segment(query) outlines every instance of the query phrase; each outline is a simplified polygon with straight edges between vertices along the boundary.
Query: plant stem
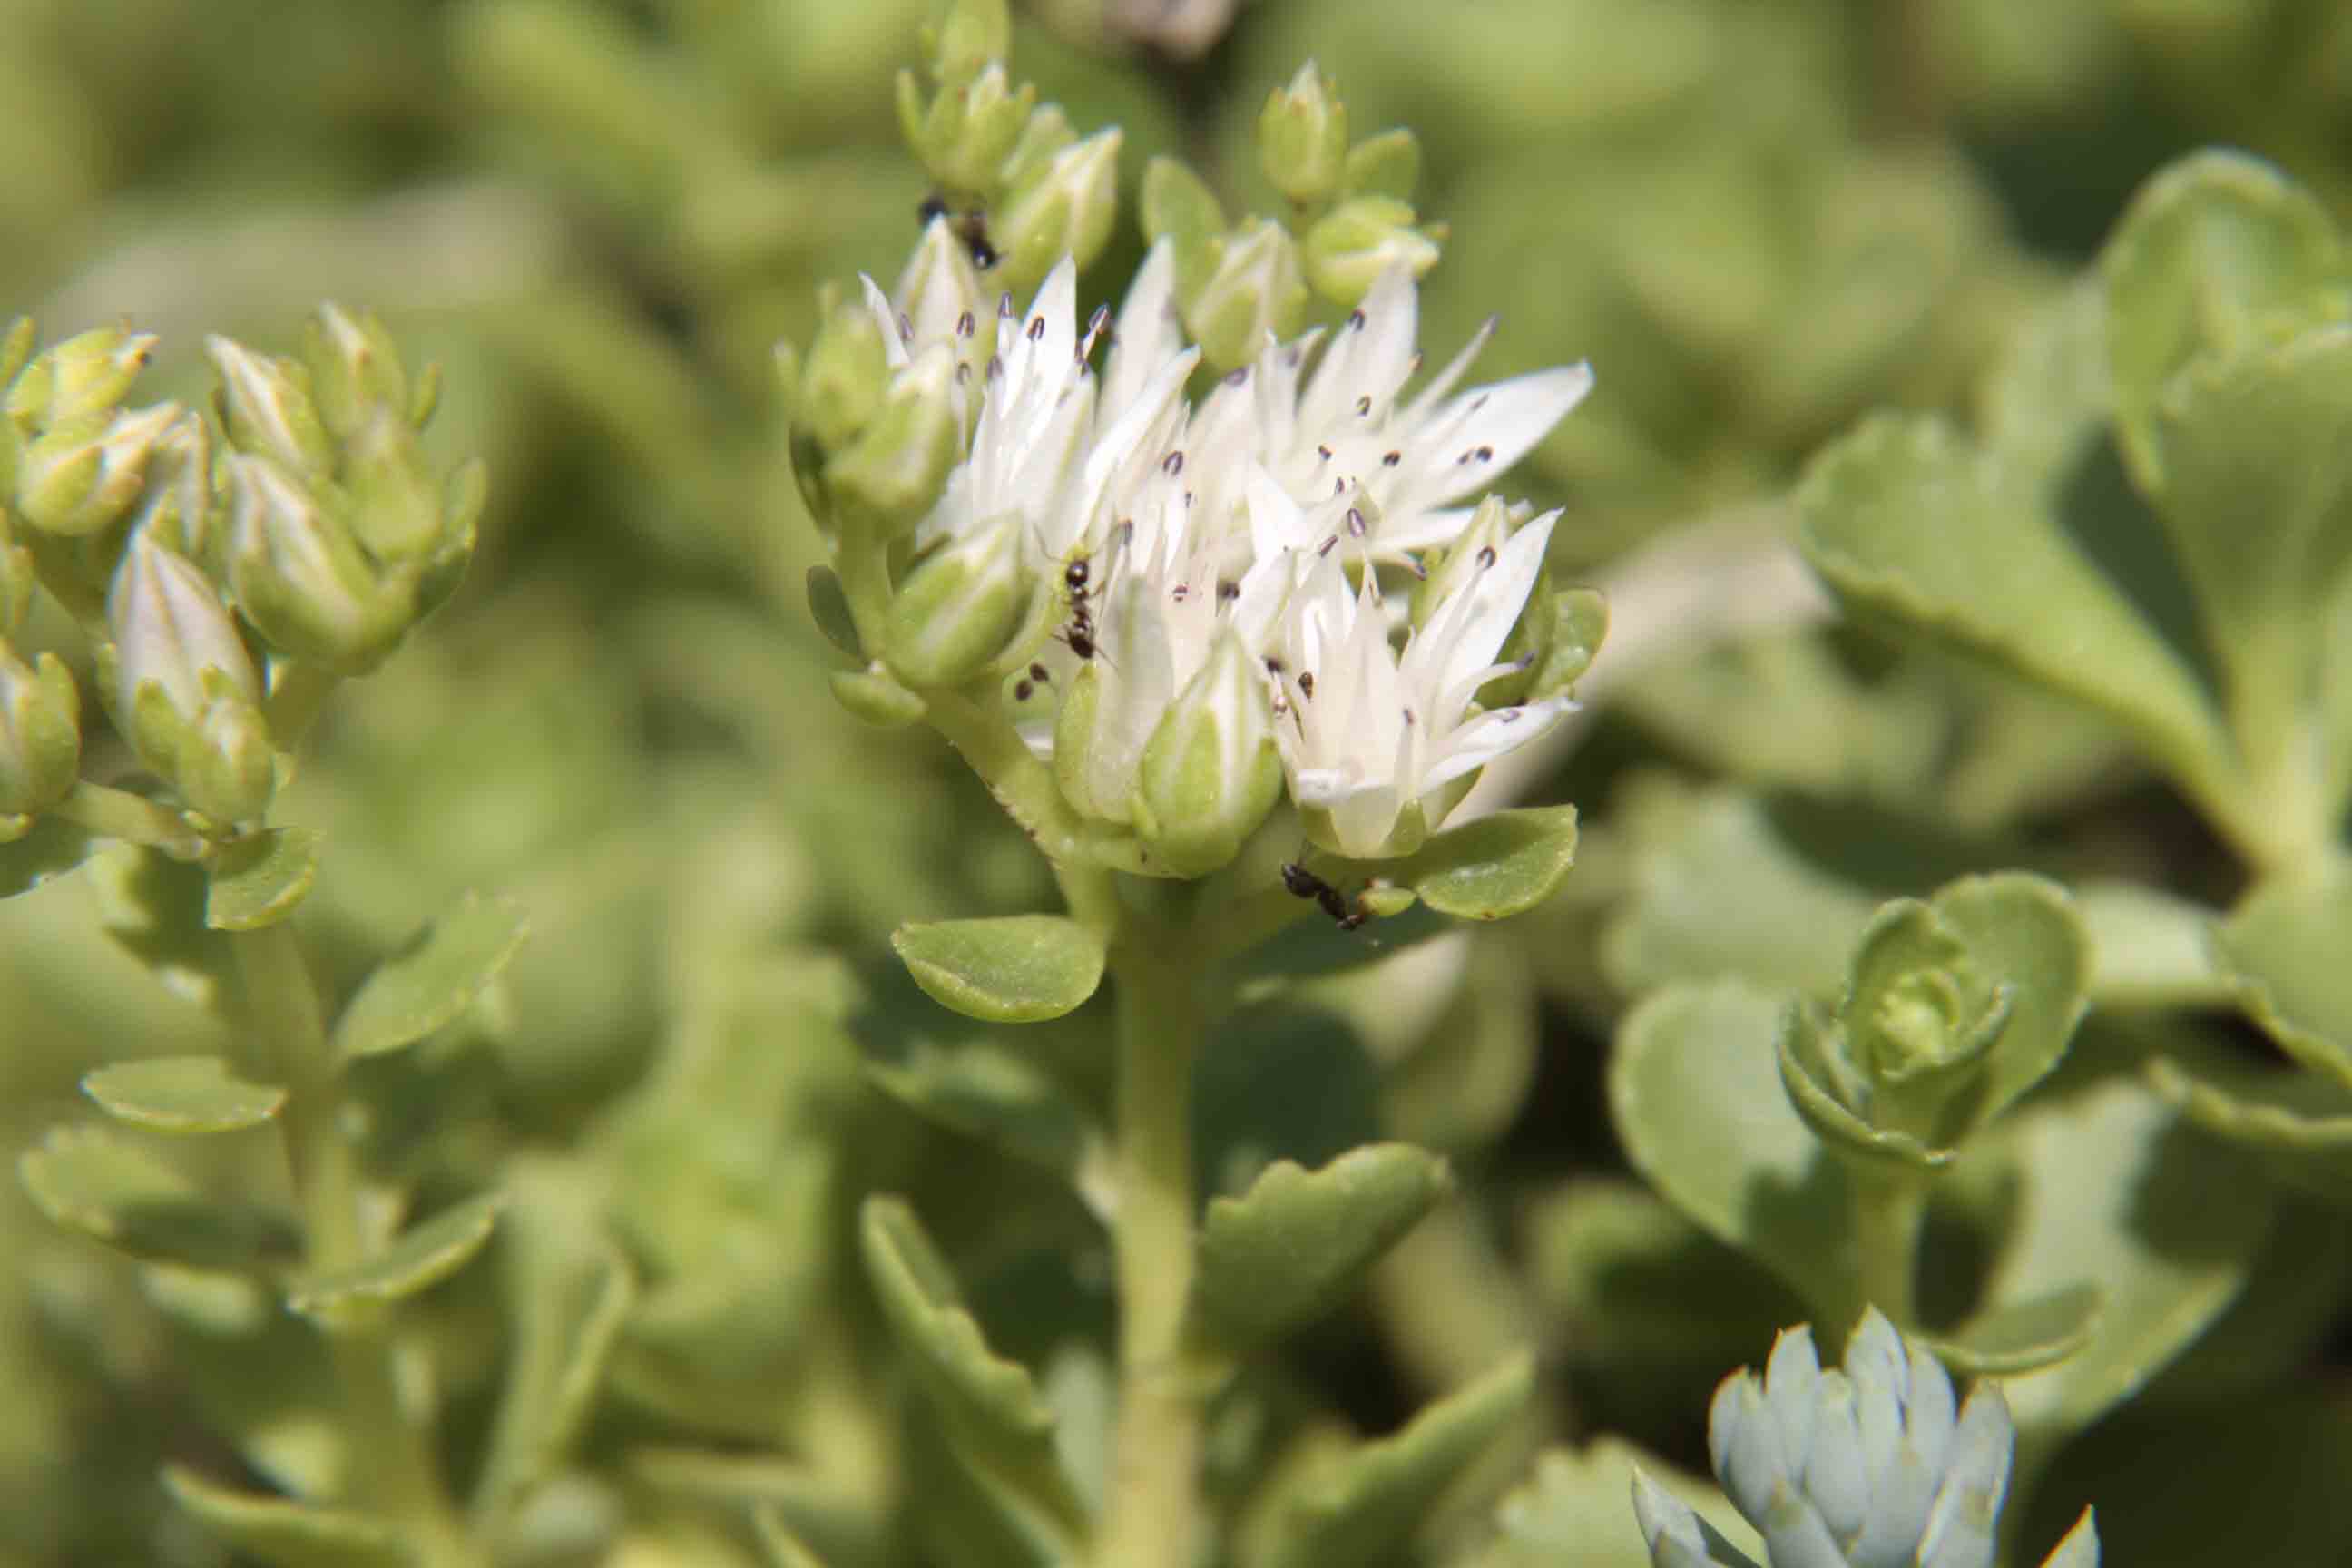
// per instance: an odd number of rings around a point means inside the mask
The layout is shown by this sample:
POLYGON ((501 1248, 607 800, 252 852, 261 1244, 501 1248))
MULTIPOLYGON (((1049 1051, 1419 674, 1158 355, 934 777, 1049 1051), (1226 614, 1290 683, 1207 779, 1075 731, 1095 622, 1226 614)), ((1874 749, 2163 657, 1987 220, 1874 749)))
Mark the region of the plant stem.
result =
MULTIPOLYGON (((347 1269, 365 1263, 371 1248, 360 1212, 360 1178, 352 1149, 341 1133, 342 1084, 326 1038, 317 994, 289 925, 280 923, 233 935, 253 1048, 265 1070, 288 1089, 287 1101, 278 1121, 304 1225, 307 1268, 315 1275, 347 1269)), ((356 1499, 415 1531, 424 1563, 462 1568, 478 1561, 436 1472, 425 1433, 409 1421, 401 1405, 392 1342, 383 1322, 368 1321, 324 1330, 344 1404, 352 1489, 356 1499)))
POLYGON ((1114 943, 1110 960, 1117 1010, 1115 1149, 1117 1206, 1112 1219, 1119 1301, 1119 1405, 1113 1477, 1097 1562, 1104 1568, 1190 1568, 1195 1554, 1202 1394, 1183 1352, 1184 1323, 1194 1263, 1190 1111, 1192 1063, 1205 1022, 1201 989, 1205 959, 1191 938, 1129 917, 1114 943))
POLYGON ((1863 1304, 1875 1306, 1899 1327, 1908 1330, 1916 1324, 1915 1284, 1920 1233, 1927 1213, 1927 1178, 1906 1170, 1850 1169, 1863 1304))

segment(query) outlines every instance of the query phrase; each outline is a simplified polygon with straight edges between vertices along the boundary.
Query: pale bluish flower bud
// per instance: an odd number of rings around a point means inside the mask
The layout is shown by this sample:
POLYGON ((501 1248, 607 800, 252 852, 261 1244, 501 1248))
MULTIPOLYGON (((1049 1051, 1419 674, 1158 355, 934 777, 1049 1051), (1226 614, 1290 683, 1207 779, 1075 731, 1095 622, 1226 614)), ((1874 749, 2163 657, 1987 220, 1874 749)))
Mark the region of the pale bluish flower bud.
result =
POLYGON ((1265 820, 1281 792, 1282 773, 1265 676, 1236 634, 1227 631, 1156 726, 1143 752, 1134 816, 1144 837, 1169 869, 1184 876, 1202 876, 1231 861, 1245 839, 1265 820))
MULTIPOLYGON (((148 362, 156 340, 152 334, 131 333, 119 328, 101 328, 76 335, 33 359, 10 385, 0 410, 25 430, 46 429, 112 412, 148 362)), ((16 333, 29 342, 29 323, 19 323, 9 341, 21 351, 16 333)))
POLYGON ((1695 1509, 1654 1483, 1637 1465, 1633 1471, 1632 1490, 1637 1522, 1655 1568, 1754 1568, 1744 1555, 1714 1554, 1705 1529, 1695 1509))
POLYGON ((303 357, 310 374, 310 391, 316 411, 329 435, 338 440, 351 440, 384 411, 405 425, 410 414, 408 384, 399 353, 383 323, 370 311, 352 316, 330 301, 321 305, 303 330, 303 357))
POLYGON ((1248 363, 1255 357, 1268 335, 1286 339, 1297 329, 1307 298, 1297 246, 1285 227, 1262 219, 1255 219, 1213 247, 1212 269, 1200 289, 1181 305, 1187 330, 1213 367, 1225 371, 1248 363))
POLYGON ((851 446, 826 463, 823 477, 836 528, 863 530, 881 538, 896 538, 912 530, 932 508, 961 447, 965 402, 958 376, 959 364, 948 343, 934 344, 892 378, 879 410, 851 446))
POLYGON ((1117 161, 1123 132, 1113 127, 1055 153, 1040 174, 1009 193, 994 226, 993 238, 1002 255, 998 276, 1004 288, 1022 291, 1042 279, 1063 256, 1072 257, 1081 269, 1089 265, 1108 240, 1117 213, 1117 161))
POLYGON ((1357 306, 1386 270, 1402 265, 1418 279, 1440 259, 1437 231, 1414 227, 1415 210, 1405 203, 1387 196, 1361 195, 1347 198, 1308 229, 1304 247, 1305 269, 1317 292, 1346 309, 1357 306))
POLYGON ((79 698, 69 671, 53 653, 40 654, 37 668, 26 665, 0 639, 0 820, 36 815, 65 797, 79 781, 79 698))
POLYGON ((179 405, 168 403, 140 410, 80 416, 50 428, 22 450, 16 475, 18 515, 36 529, 69 537, 88 536, 121 520, 142 497, 151 454, 181 416, 179 405))
POLYGON ((1333 83, 1310 61, 1302 66, 1288 84, 1270 95, 1257 123, 1257 147, 1260 165, 1270 184, 1293 202, 1303 205, 1327 200, 1339 191, 1349 148, 1348 111, 1333 83))
POLYGON ((1036 89, 1029 83, 1013 89, 1002 62, 992 61, 968 80, 954 78, 944 82, 927 107, 913 73, 902 70, 898 79, 898 106, 902 133, 935 184, 950 192, 982 195, 994 189, 1000 170, 1018 142, 1035 106, 1036 89))
POLYGON ((264 812, 274 789, 274 759, 259 709, 261 684, 229 613, 206 576, 188 560, 144 536, 133 536, 117 569, 106 608, 112 641, 100 649, 101 668, 118 722, 147 764, 175 785, 194 809, 225 821, 250 820, 264 812))
POLYGON ((1005 655, 1026 622, 1034 586, 1023 519, 1009 512, 967 536, 951 542, 918 564, 893 599, 883 636, 884 661, 905 684, 917 689, 958 686, 979 678, 1005 655))
POLYGON ((216 406, 233 447, 272 458, 292 474, 314 480, 332 478, 335 464, 332 445, 310 388, 308 372, 298 362, 258 354, 223 336, 212 335, 205 340, 206 352, 220 376, 216 406))
POLYGON ((276 647, 335 671, 353 674, 370 668, 395 646, 408 621, 406 595, 384 590, 349 528, 327 513, 306 489, 267 458, 240 454, 228 458, 232 495, 227 556, 228 581, 247 618, 276 647))

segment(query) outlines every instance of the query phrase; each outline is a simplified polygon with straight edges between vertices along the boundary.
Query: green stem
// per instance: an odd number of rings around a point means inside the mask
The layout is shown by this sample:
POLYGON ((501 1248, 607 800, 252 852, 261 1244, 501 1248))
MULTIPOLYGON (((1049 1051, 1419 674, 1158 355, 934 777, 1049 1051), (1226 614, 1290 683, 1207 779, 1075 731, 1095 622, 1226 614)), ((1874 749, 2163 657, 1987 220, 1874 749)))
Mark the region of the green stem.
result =
POLYGON ((84 781, 48 812, 71 821, 96 835, 153 848, 176 860, 189 863, 202 858, 212 849, 211 842, 188 826, 182 816, 145 796, 84 781))
POLYGON ((1915 1284, 1920 1233, 1926 1215, 1928 1189, 1926 1176, 1908 1171, 1873 1168, 1850 1170, 1860 1277, 1864 1303, 1875 1306, 1899 1327, 1908 1329, 1916 1324, 1915 1284))
MULTIPOLYGON (((286 1087, 289 1095, 278 1123, 304 1224, 307 1268, 313 1275, 340 1271, 364 1264, 371 1250, 360 1211, 360 1177, 353 1150, 342 1133, 342 1082, 325 1035, 319 998, 289 925, 280 923, 231 936, 244 994, 251 1049, 262 1059, 257 1064, 286 1087)), ((414 1531, 425 1563, 464 1568, 478 1562, 436 1471, 425 1432, 410 1422, 401 1405, 392 1342, 383 1323, 372 1321, 333 1328, 325 1333, 343 1399, 353 1494, 359 1500, 414 1531)))
POLYGON ((1190 1114, 1192 1065, 1205 1025, 1201 980, 1206 959, 1190 937, 1129 918, 1112 948, 1111 967, 1117 1007, 1117 1069, 1114 1162, 1118 1189, 1113 1227, 1119 1302, 1119 1405, 1113 1477, 1097 1560, 1102 1568, 1189 1568, 1195 1557, 1202 1392, 1184 1352, 1185 1310, 1192 1283, 1194 1250, 1190 1114))
POLYGON ((308 733, 342 678, 318 666, 302 660, 288 660, 274 668, 265 711, 273 745, 280 752, 292 752, 308 733))

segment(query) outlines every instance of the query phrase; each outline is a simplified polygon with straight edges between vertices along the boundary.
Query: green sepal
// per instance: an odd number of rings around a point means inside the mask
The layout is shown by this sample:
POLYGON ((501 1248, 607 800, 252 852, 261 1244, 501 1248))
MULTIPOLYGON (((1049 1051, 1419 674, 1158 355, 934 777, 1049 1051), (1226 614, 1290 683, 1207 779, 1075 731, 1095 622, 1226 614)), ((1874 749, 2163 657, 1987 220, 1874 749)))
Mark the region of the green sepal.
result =
POLYGON ((2194 154, 2158 173, 2136 195, 2099 258, 2106 298, 2108 367, 2121 444, 2145 489, 2161 495, 2166 465, 2154 423, 2167 384, 2192 361, 2210 353, 2229 357, 2252 346, 2280 316, 2310 318, 2337 298, 2347 281, 2342 247, 2326 208, 2270 164, 2243 153, 2214 151, 2194 154))
POLYGON ((309 893, 316 879, 320 834, 311 829, 287 826, 252 833, 222 851, 207 868, 205 922, 211 930, 247 932, 272 925, 289 917, 309 893))
POLYGON ((468 891, 453 910, 423 928, 396 952, 378 965, 343 1009, 334 1026, 331 1044, 338 1056, 350 1058, 377 1055, 411 1046, 453 1023, 499 978, 517 954, 528 934, 528 918, 520 905, 510 900, 468 891))
POLYGON ((923 697, 901 684, 887 668, 877 663, 865 669, 831 671, 827 682, 837 702, 847 711, 866 723, 884 729, 902 728, 921 720, 929 708, 923 697))
POLYGON ((1171 157, 1154 156, 1146 166, 1140 188, 1139 220, 1147 243, 1167 238, 1173 244, 1177 270, 1176 292, 1180 300, 1190 300, 1206 282, 1213 268, 1216 243, 1227 226, 1224 212, 1206 183, 1186 164, 1171 157))
POLYGON ((404 1233, 383 1250, 354 1268, 297 1279, 287 1292, 288 1306, 329 1331, 373 1326, 387 1305, 422 1293, 453 1275, 482 1249, 491 1236, 506 1199, 495 1191, 463 1200, 404 1233))
POLYGON ((1028 564, 1025 526, 1019 513, 1008 513, 966 538, 950 542, 914 567, 891 601, 882 636, 882 655, 894 673, 911 687, 950 687, 974 679, 1013 645, 1031 608, 1034 573, 1028 564))
POLYGON ((60 1127, 18 1158, 18 1177, 36 1205, 53 1221, 142 1259, 219 1269, 254 1270, 291 1255, 297 1243, 292 1230, 282 1219, 257 1209, 227 1206, 209 1200, 184 1174, 143 1146, 99 1129, 60 1127))
POLYGON ((1342 173, 1342 188, 1348 195, 1383 196, 1403 202, 1412 201, 1421 173, 1422 153, 1417 139, 1410 130, 1398 127, 1364 139, 1349 150, 1342 173))
POLYGON ((1395 1436, 1363 1445, 1312 1472, 1283 1501, 1273 1521, 1262 1561, 1267 1568, 1322 1568, 1333 1564, 1380 1561, 1396 1554, 1445 1494, 1523 1415, 1534 1390, 1533 1360, 1522 1353, 1422 1412, 1395 1436))
POLYGON ((163 1484, 174 1501, 239 1556, 282 1568, 411 1568, 424 1559, 395 1521, 352 1510, 262 1495, 218 1486, 177 1464, 164 1467, 163 1484))
MULTIPOLYGON (((1526 637, 1537 651, 1536 660, 1507 700, 1515 702, 1539 701, 1568 691, 1589 669, 1603 644, 1609 626, 1609 604, 1604 595, 1592 588, 1560 590, 1548 597, 1548 624, 1531 631, 1528 623, 1538 617, 1530 614, 1514 632, 1514 640, 1526 637)), ((1480 701, 1489 709, 1505 705, 1498 689, 1510 678, 1505 678, 1481 689, 1480 701)), ((1516 657, 1513 647, 1507 644, 1504 658, 1516 657)))
POLYGON ((157 1132, 201 1134, 236 1131, 258 1126, 275 1117, 286 1102, 287 1090, 279 1086, 254 1083, 238 1077, 227 1060, 215 1056, 182 1056, 152 1058, 96 1069, 82 1078, 81 1090, 114 1119, 157 1132))
POLYGON ((1433 911, 1460 919, 1491 921, 1523 913, 1556 893, 1573 865, 1578 836, 1576 810, 1571 805, 1505 810, 1438 833, 1407 858, 1378 868, 1390 880, 1411 889, 1433 911))
POLYGON ((813 620, 827 639, 844 653, 862 663, 866 659, 839 575, 831 566, 821 563, 808 567, 805 578, 806 591, 813 620))
POLYGON ((1063 1016, 1085 1003, 1100 984, 1107 956, 1100 936, 1074 921, 1059 916, 1028 915, 903 925, 893 935, 891 944, 919 987, 942 1005, 964 1016, 993 1023, 1039 1022, 1063 1016))
POLYGON ((1242 1196, 1212 1200, 1202 1226, 1188 1332, 1223 1351, 1237 1353, 1328 1314, 1346 1300, 1373 1264, 1454 1186, 1447 1163, 1434 1154, 1401 1143, 1381 1143, 1355 1149, 1312 1173, 1286 1159, 1271 1164, 1242 1196))
POLYGON ((1025 1367, 994 1354, 971 1312, 962 1305, 951 1272, 906 1201, 877 1194, 866 1199, 860 1213, 860 1245, 866 1268, 889 1326, 943 1426, 944 1435, 960 1461, 1004 1506, 1019 1506, 1076 1533, 1084 1517, 1054 1443, 1055 1415, 1025 1367))

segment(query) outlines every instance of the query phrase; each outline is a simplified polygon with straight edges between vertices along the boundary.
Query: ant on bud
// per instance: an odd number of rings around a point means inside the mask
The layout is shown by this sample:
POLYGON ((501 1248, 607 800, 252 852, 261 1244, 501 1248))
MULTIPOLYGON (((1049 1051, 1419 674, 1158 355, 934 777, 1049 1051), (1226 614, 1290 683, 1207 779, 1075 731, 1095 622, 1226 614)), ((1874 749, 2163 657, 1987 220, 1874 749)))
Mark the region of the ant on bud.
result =
POLYGON ((919 219, 927 227, 934 220, 944 218, 949 220, 952 231, 963 244, 975 268, 982 272, 992 268, 1002 257, 988 237, 985 210, 978 207, 961 211, 954 210, 943 196, 935 193, 925 197, 917 209, 919 219))
POLYGON ((1370 917, 1370 911, 1362 906, 1360 900, 1351 905, 1330 882, 1297 862, 1285 862, 1280 868, 1285 888, 1292 896, 1316 902, 1341 931, 1352 931, 1363 925, 1370 917))

